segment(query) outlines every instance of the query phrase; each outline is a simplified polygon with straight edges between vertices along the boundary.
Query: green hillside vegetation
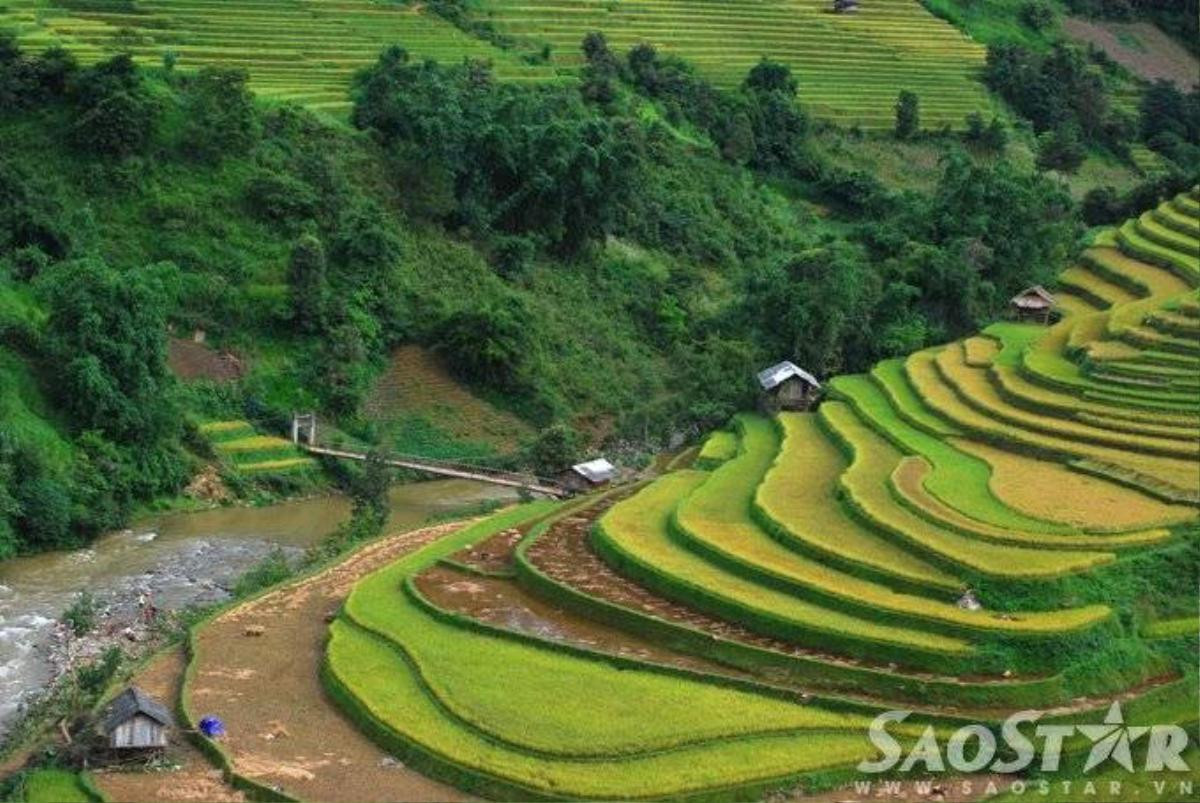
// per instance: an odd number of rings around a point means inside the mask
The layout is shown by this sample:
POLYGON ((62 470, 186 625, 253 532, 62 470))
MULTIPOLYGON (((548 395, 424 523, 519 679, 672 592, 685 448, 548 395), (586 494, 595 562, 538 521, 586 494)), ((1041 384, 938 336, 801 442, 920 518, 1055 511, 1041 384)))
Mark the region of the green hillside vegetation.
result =
MULTIPOLYGON (((291 411, 313 409, 348 438, 434 454, 491 459, 553 473, 579 456, 587 432, 639 437, 675 426, 712 425, 753 401, 753 371, 786 352, 821 374, 851 369, 976 328, 1029 281, 1047 281, 1076 231, 1069 198, 1049 179, 971 158, 948 141, 940 180, 929 194, 901 193, 819 157, 793 76, 785 64, 761 61, 738 88, 717 89, 685 63, 640 46, 623 58, 600 37, 588 37, 578 86, 492 81, 493 69, 476 62, 443 68, 392 48, 356 80, 352 130, 295 107, 256 102, 244 71, 143 66, 123 55, 82 67, 67 50, 24 51, 9 37, 0 49, 6 150, 0 165, 0 256, 5 268, 0 297, 13 385, 5 384, 3 553, 75 543, 123 521, 134 507, 176 495, 199 466, 230 451, 198 428, 204 422, 245 421, 262 437, 283 437, 291 411), (496 456, 491 446, 432 443, 452 431, 427 414, 381 420, 367 399, 396 346, 427 348, 483 399, 530 424, 496 456), (248 370, 236 383, 176 382, 163 363, 166 328, 206 331, 211 347, 233 349, 248 370), (101 339, 79 342, 69 323, 93 310, 101 339), (72 348, 92 352, 73 372, 48 369, 72 348), (973 240, 986 247, 986 257, 962 259, 973 240), (833 219, 813 216, 814 203, 838 209, 833 219)), ((279 493, 306 487, 309 464, 280 443, 264 441, 229 461, 279 493)))

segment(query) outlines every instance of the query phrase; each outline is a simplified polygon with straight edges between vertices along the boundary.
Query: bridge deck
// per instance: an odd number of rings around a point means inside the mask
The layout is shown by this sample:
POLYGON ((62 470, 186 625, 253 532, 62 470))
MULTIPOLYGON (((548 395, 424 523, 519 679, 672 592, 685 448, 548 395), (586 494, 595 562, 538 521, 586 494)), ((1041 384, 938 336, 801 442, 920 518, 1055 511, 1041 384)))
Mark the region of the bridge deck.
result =
MULTIPOLYGON (((570 492, 566 489, 543 480, 485 468, 460 466, 438 461, 409 458, 383 457, 382 462, 389 466, 420 471, 436 475, 477 481, 510 487, 527 489, 532 492, 557 497, 567 496, 570 492)), ((367 453, 316 446, 299 443, 299 447, 311 454, 361 461, 365 462, 370 457, 367 453)))

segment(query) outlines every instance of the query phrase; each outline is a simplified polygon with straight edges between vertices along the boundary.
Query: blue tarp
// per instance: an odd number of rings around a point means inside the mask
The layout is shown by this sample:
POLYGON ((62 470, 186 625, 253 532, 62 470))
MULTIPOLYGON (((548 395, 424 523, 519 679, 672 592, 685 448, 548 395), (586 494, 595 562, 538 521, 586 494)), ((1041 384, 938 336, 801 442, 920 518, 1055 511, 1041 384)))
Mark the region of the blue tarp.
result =
POLYGON ((199 723, 199 729, 206 737, 214 739, 224 736, 226 731, 224 724, 220 719, 214 716, 204 716, 199 723))

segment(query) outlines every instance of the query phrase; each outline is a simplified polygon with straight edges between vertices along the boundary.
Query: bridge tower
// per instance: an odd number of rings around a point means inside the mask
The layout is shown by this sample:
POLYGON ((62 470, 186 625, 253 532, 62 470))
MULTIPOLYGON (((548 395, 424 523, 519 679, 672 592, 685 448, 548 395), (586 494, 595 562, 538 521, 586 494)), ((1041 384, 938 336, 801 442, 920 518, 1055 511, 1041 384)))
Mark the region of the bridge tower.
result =
POLYGON ((311 447, 317 445, 317 415, 313 412, 307 413, 294 413, 292 421, 292 442, 298 446, 302 441, 311 447))

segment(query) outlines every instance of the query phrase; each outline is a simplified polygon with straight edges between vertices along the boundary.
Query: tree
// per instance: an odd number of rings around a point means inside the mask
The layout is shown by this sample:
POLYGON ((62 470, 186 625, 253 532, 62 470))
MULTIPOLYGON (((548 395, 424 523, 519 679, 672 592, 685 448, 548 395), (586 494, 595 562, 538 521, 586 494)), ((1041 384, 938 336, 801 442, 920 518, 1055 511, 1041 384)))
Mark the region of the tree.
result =
POLYGON ((1065 172, 1073 172, 1085 161, 1087 153, 1077 130, 1074 126, 1068 124, 1042 134, 1038 140, 1037 167, 1044 170, 1057 170, 1065 172))
POLYGON ((75 103, 75 112, 70 131, 72 141, 82 150, 114 158, 121 158, 143 152, 154 138, 161 114, 160 106, 150 94, 138 69, 126 53, 96 65, 73 76, 69 90, 75 103))
POLYGON ((895 135, 898 139, 907 140, 913 138, 920 130, 919 107, 919 98, 914 92, 903 90, 899 93, 895 109, 895 135))
POLYGON ((204 67, 184 84, 183 107, 185 121, 182 144, 192 154, 207 161, 215 162, 227 155, 243 154, 249 150, 258 137, 258 124, 253 97, 248 87, 249 74, 243 69, 227 69, 204 67))
POLYGON ((174 266, 158 265, 124 273, 112 269, 97 257, 59 264, 44 274, 39 283, 49 312, 43 344, 48 360, 56 368, 52 376, 54 393, 78 430, 95 430, 117 444, 152 448, 179 435, 179 420, 169 392, 173 382, 166 363, 166 316, 171 297, 170 285, 178 278, 174 266))
POLYGON ((1022 23, 1034 30, 1040 31, 1050 26, 1054 21, 1054 10, 1045 0, 1026 0, 1020 8, 1019 17, 1022 23))
POLYGON ((301 331, 311 334, 320 331, 323 326, 327 291, 325 252, 320 239, 313 234, 305 233, 294 245, 289 261, 287 276, 293 321, 301 331))
POLYGON ((763 57, 749 72, 744 82, 744 87, 749 90, 757 92, 781 92, 790 97, 796 94, 798 85, 788 65, 763 57))
POLYGON ((523 370, 533 346, 527 321, 528 314, 519 296, 509 295, 486 301, 479 305, 462 309, 448 316, 441 326, 436 348, 448 358, 448 362, 468 378, 503 389, 515 389, 524 383, 523 370))
POLYGON ((543 429, 530 448, 530 459, 539 473, 551 475, 559 473, 574 464, 578 459, 584 444, 582 436, 567 424, 557 423, 543 429))
POLYGON ((582 76, 581 93, 587 101, 604 105, 611 103, 616 97, 615 81, 619 78, 619 62, 608 46, 605 36, 599 32, 590 32, 583 39, 582 47, 586 62, 582 76))
POLYGON ((318 363, 326 400, 326 407, 336 415, 351 415, 355 413, 366 389, 368 379, 366 370, 369 352, 361 331, 350 320, 344 319, 331 328, 323 342, 318 363))

